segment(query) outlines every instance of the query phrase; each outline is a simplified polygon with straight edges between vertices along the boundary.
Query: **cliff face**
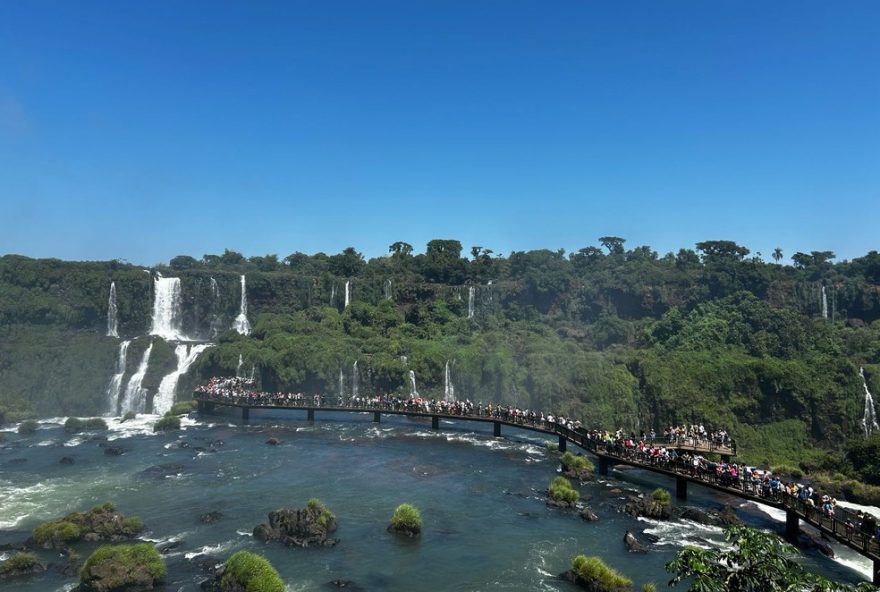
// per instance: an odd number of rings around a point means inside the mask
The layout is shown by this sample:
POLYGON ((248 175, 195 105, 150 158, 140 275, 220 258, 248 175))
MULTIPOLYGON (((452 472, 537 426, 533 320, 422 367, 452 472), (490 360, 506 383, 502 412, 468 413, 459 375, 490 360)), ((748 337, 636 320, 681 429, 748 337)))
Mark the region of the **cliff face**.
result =
POLYGON ((331 256, 294 254, 282 263, 273 258, 207 257, 200 261, 183 257, 151 270, 118 262, 69 262, 9 256, 0 258, 0 406, 9 417, 24 412, 53 416, 114 412, 110 385, 117 373, 121 401, 149 345, 153 344, 137 395, 147 410, 165 378, 179 368, 180 345, 191 341, 212 342, 177 385, 178 396, 187 397, 194 382, 217 374, 253 373, 263 388, 347 396, 388 392, 411 393, 410 370, 420 395, 440 398, 450 387, 458 398, 509 403, 577 415, 590 425, 660 432, 670 423, 695 422, 734 429, 753 443, 781 438, 792 451, 811 445, 833 446, 859 431, 864 396, 857 365, 865 365, 869 388, 879 391, 874 364, 880 363, 880 290, 871 270, 872 255, 852 263, 797 269, 749 260, 703 260, 687 253, 657 259, 637 250, 614 255, 564 258, 561 252, 538 251, 491 259, 480 254, 468 262, 457 254, 395 255, 366 262, 355 252, 331 256), (246 275, 246 308, 252 333, 244 337, 231 329, 242 308, 241 276, 246 275), (115 287, 116 337, 107 337, 111 282, 115 287), (175 292, 158 292, 158 277, 180 279, 175 292), (118 368, 123 342, 128 342, 123 369, 118 368))

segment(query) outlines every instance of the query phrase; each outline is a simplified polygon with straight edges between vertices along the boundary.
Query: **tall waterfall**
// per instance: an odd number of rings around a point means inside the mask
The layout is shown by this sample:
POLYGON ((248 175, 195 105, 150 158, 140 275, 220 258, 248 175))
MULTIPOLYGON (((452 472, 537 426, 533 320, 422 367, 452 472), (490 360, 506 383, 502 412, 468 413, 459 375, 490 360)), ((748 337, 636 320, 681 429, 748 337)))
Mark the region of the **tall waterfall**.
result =
POLYGON ((861 366, 859 373, 862 379, 865 396, 863 418, 861 422, 866 437, 871 435, 875 431, 880 430, 877 419, 873 399, 868 387, 864 374, 864 370, 861 366))
POLYGON ((150 357, 153 346, 152 340, 144 353, 135 374, 131 376, 127 385, 121 405, 121 412, 143 412, 145 409, 147 392, 142 386, 143 379, 147 371, 150 357))
POLYGON ((475 289, 472 285, 468 289, 468 309, 467 318, 470 319, 474 317, 475 309, 475 289))
POLYGON ((241 293, 240 312, 234 321, 233 328, 239 333, 243 335, 247 335, 251 332, 251 327, 247 318, 246 280, 244 273, 241 276, 241 293))
POLYGON ((130 340, 125 340, 120 343, 119 351, 116 362, 115 372, 111 378, 107 388, 106 394, 108 413, 115 416, 118 413, 119 397, 121 389, 121 385, 126 369, 127 350, 131 342, 130 340))
POLYGON ((346 280, 344 287, 344 308, 348 307, 350 303, 351 294, 350 289, 350 280, 346 280))
POLYGON ((331 288, 331 293, 329 306, 331 307, 335 307, 336 295, 336 284, 334 283, 331 288))
POLYGON ((344 374, 342 368, 339 369, 338 384, 338 396, 341 400, 344 396, 344 374))
POLYGON ((107 336, 112 337, 119 337, 118 332, 118 321, 117 317, 118 313, 116 288, 115 286, 115 282, 111 282, 108 305, 107 324, 107 336))
POLYGON ((355 360, 352 371, 352 398, 357 398, 359 395, 359 377, 358 362, 359 361, 355 360))
POLYGON ((451 378, 450 363, 447 359, 445 366, 444 387, 444 399, 447 403, 451 403, 455 401, 455 396, 454 387, 451 378))
POLYGON ((153 305, 151 335, 157 335, 168 341, 183 341, 187 340, 182 331, 181 292, 181 283, 179 278, 165 278, 157 273, 154 282, 154 300, 153 305))
POLYGON ((241 353, 239 356, 236 372, 236 377, 242 377, 241 371, 243 364, 243 357, 241 353))
POLYGON ((176 390, 180 377, 185 374, 203 351, 212 345, 210 344, 196 344, 190 345, 180 344, 175 347, 175 353, 177 360, 177 365, 176 369, 164 377, 153 400, 153 413, 164 414, 170 410, 174 403, 176 396, 176 390))
POLYGON ((219 286, 215 278, 211 277, 210 281, 211 301, 210 308, 212 316, 210 331, 210 339, 216 339, 223 330, 221 314, 220 313, 220 295, 221 297, 219 286))
POLYGON ((392 300, 392 282, 390 279, 386 279, 383 286, 383 295, 386 300, 392 300))
POLYGON ((821 287, 821 313, 823 319, 828 319, 828 304, 826 290, 826 288, 823 284, 821 287))
POLYGON ((416 387, 416 379, 414 371, 410 370, 408 374, 410 383, 410 399, 418 398, 419 394, 416 387))

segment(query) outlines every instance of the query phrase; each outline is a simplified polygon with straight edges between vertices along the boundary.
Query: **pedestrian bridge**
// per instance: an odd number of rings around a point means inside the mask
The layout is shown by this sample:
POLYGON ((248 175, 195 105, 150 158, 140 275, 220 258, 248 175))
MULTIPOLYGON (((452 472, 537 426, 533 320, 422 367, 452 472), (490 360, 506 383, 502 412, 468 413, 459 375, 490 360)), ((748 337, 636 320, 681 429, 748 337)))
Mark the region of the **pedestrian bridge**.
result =
MULTIPOLYGON (((527 420, 523 417, 504 417, 500 415, 450 414, 396 407, 390 404, 377 406, 332 406, 310 405, 303 401, 285 401, 290 404, 257 403, 244 397, 218 397, 197 391, 194 396, 200 413, 207 413, 219 406, 241 409, 242 421, 248 423, 251 409, 292 410, 306 411, 308 421, 314 421, 316 413, 371 413, 373 422, 380 423, 382 414, 431 419, 432 429, 440 429, 440 420, 484 422, 493 424, 494 437, 502 436, 502 426, 514 427, 557 437, 560 451, 565 452, 569 443, 577 446, 597 458, 598 472, 606 476, 610 468, 618 464, 636 467, 675 479, 677 499, 686 499, 688 483, 692 483, 747 500, 764 504, 786 512, 786 538, 793 541, 797 538, 801 520, 811 525, 828 537, 855 550, 873 562, 873 584, 880 587, 880 545, 873 528, 871 532, 859 530, 856 514, 838 507, 833 517, 826 516, 819 508, 809 506, 794 497, 783 494, 775 498, 765 496, 747 480, 742 479, 730 485, 720 482, 712 472, 694 471, 692 464, 676 461, 659 464, 648 462, 611 445, 604 441, 591 438, 585 431, 576 431, 555 423, 527 420), (855 528, 846 528, 847 519, 856 524, 855 528)), ((685 439, 661 444, 676 451, 697 454, 715 453, 726 461, 736 454, 735 446, 724 446, 709 441, 685 439)))

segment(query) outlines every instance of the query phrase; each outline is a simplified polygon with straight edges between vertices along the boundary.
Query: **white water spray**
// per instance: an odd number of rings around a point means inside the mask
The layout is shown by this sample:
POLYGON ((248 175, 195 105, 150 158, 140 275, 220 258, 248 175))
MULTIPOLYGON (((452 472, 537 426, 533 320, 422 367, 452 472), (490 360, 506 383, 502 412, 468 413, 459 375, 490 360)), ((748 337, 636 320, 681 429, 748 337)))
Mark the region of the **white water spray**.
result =
POLYGON ((338 384, 338 396, 340 399, 344 397, 344 374, 342 368, 339 369, 338 384))
POLYGON ((328 305, 331 307, 335 307, 336 295, 336 284, 334 283, 331 288, 330 304, 328 305))
POLYGON ((106 391, 107 407, 109 416, 118 414, 119 398, 122 382, 126 369, 127 351, 131 341, 127 340, 121 342, 117 357, 114 375, 111 378, 106 391))
POLYGON ((236 377, 242 377, 241 371, 243 364, 243 357, 241 353, 239 356, 236 372, 236 377))
POLYGON ((410 398, 413 399, 420 397, 416 387, 416 379, 414 371, 410 370, 408 374, 410 383, 410 398))
POLYGON ((211 344, 195 344, 189 345, 181 344, 176 346, 175 353, 177 360, 177 365, 176 369, 163 378, 153 401, 153 413, 164 414, 170 410, 174 403, 176 396, 176 390, 180 377, 186 373, 204 350, 211 346, 211 344))
POLYGON ((168 341, 184 341, 188 340, 182 331, 181 292, 181 283, 179 278, 165 278, 157 273, 154 282, 154 300, 153 305, 151 335, 157 335, 168 341))
POLYGON ((349 306, 351 299, 350 284, 350 280, 346 280, 344 287, 344 308, 347 308, 349 306))
POLYGON ((115 282, 111 282, 108 305, 107 324, 107 336, 112 337, 119 337, 118 332, 118 321, 117 317, 118 313, 117 300, 117 296, 115 282))
POLYGON ((121 413, 130 412, 141 413, 145 411, 147 391, 142 386, 143 380, 148 368, 150 356, 153 346, 152 340, 144 353, 135 374, 131 376, 126 388, 121 406, 121 413))
POLYGON ((455 402, 455 393, 453 384, 451 378, 451 374, 450 363, 447 359, 445 366, 444 387, 444 400, 448 403, 455 402))
POLYGON ((356 360, 353 365, 352 374, 352 398, 357 398, 359 395, 359 378, 358 361, 356 360))
POLYGON ((217 338, 223 330, 222 320, 220 312, 220 298, 221 296, 219 286, 215 278, 210 277, 211 307, 212 317, 210 331, 210 337, 212 340, 217 338))
POLYGON ((862 379, 865 396, 864 405, 864 413, 861 422, 866 438, 874 432, 880 429, 878 425, 874 403, 865 378, 863 367, 860 367, 859 373, 862 379))
POLYGON ((247 335, 251 332, 251 327, 247 318, 246 280, 244 273, 241 276, 241 293, 240 312, 234 321, 233 328, 235 330, 240 334, 247 335))
POLYGON ((468 289, 468 309, 467 318, 470 319, 474 317, 475 309, 475 289, 472 285, 468 289))
POLYGON ((828 319, 828 304, 826 290, 826 288, 823 284, 821 287, 821 313, 823 319, 828 319))
POLYGON ((390 279, 386 279, 384 283, 383 289, 384 297, 387 301, 392 299, 392 283, 390 279))

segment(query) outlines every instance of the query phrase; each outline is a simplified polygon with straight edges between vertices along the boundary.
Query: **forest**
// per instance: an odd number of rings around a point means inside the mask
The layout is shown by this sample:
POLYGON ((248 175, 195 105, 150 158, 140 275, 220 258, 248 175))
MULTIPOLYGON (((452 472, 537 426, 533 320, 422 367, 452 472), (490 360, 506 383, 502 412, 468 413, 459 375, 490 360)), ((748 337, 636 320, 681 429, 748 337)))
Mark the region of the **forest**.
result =
MULTIPOLYGON (((432 239, 421 254, 405 242, 390 243, 387 255, 368 260, 352 246, 332 255, 299 253, 248 257, 231 250, 198 258, 182 254, 148 269, 122 261, 74 262, 9 255, 0 258, 0 421, 26 417, 102 414, 108 380, 113 373, 120 339, 106 336, 109 286, 116 284, 119 336, 132 340, 128 372, 149 342, 155 274, 181 278, 182 330, 194 341, 213 342, 181 383, 178 398, 188 398, 192 385, 213 375, 252 373, 264 390, 338 394, 410 393, 409 371, 414 373, 421 396, 442 397, 447 366, 456 397, 513 404, 575 416, 591 427, 641 431, 694 422, 731 432, 748 462, 847 472, 865 481, 880 483, 880 473, 869 460, 880 448, 878 435, 865 440, 865 388, 880 392, 880 252, 840 262, 830 251, 760 254, 729 240, 708 240, 661 256, 648 246, 627 247, 625 238, 607 236, 577 251, 533 250, 500 255, 485 246, 464 247, 459 240, 432 239), (253 329, 248 336, 232 330, 233 319, 241 312, 241 275, 246 277, 247 314, 253 329)), ((173 345, 152 337, 154 347, 144 386, 155 391, 162 376, 175 369, 173 345)))

